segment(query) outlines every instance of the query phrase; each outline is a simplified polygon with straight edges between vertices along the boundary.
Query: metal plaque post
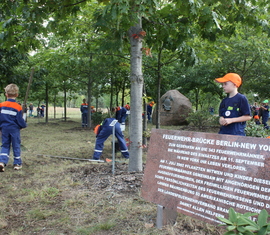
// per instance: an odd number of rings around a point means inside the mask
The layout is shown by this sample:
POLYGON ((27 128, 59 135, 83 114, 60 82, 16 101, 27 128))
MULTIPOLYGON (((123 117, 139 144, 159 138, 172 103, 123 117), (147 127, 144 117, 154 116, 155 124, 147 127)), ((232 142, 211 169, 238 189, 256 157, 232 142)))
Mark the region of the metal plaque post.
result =
POLYGON ((113 120, 110 124, 111 125, 108 125, 113 127, 112 146, 113 144, 112 153, 112 174, 115 174, 115 125, 118 121, 117 120, 113 120))

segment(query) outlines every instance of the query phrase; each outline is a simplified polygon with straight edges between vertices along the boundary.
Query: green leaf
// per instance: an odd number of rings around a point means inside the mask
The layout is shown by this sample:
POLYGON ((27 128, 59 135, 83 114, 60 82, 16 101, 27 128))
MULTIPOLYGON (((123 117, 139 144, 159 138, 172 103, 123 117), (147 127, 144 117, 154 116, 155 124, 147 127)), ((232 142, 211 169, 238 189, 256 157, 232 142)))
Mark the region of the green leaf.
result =
POLYGON ((237 222, 237 215, 234 209, 232 208, 230 208, 229 211, 229 219, 232 223, 237 222))
POLYGON ((248 231, 246 231, 242 234, 247 235, 254 235, 256 234, 252 232, 247 230, 248 231))
POLYGON ((227 229, 228 231, 232 231, 232 230, 236 229, 236 226, 232 225, 233 226, 228 226, 227 229))
POLYGON ((246 230, 245 227, 241 226, 238 226, 237 229, 238 231, 243 233, 247 231, 246 230))
POLYGON ((258 231, 257 235, 264 235, 268 233, 266 233, 267 229, 267 226, 265 226, 261 227, 262 228, 258 231))
POLYGON ((242 216, 238 219, 238 223, 237 221, 238 226, 249 225, 254 225, 253 221, 249 220, 251 219, 246 218, 243 216, 242 216))
POLYGON ((233 223, 229 220, 225 218, 221 217, 217 217, 218 219, 226 224, 228 224, 232 225, 233 223))
POLYGON ((258 215, 258 213, 247 212, 247 213, 242 214, 245 215, 243 216, 249 218, 250 217, 258 215))
POLYGON ((224 235, 235 235, 235 232, 231 231, 229 231, 223 234, 224 235))
POLYGON ((257 224, 261 227, 262 227, 267 223, 268 213, 264 208, 263 211, 262 209, 259 215, 258 214, 258 219, 257 224))
POLYGON ((248 230, 252 231, 256 231, 260 228, 258 226, 254 227, 255 226, 246 226, 245 228, 248 230))

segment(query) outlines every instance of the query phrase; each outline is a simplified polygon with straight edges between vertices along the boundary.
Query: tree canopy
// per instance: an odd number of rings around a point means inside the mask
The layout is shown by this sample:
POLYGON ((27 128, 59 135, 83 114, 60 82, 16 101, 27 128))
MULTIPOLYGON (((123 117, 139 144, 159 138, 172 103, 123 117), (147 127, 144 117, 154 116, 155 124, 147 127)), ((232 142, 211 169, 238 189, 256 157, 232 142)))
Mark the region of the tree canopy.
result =
POLYGON ((159 97, 169 89, 177 89, 192 100, 195 110, 206 108, 200 100, 209 97, 221 98, 223 94, 218 85, 212 81, 228 72, 236 72, 242 76, 244 83, 240 90, 244 93, 257 93, 262 99, 267 98, 269 87, 269 62, 268 58, 269 30, 268 1, 256 0, 226 0, 218 1, 208 0, 184 1, 172 0, 165 1, 157 0, 101 0, 97 1, 85 0, 80 1, 68 0, 32 1, 34 0, 15 1, 5 0, 0 3, 0 34, 1 88, 11 82, 15 82, 25 90, 31 68, 35 67, 33 86, 35 92, 30 94, 29 99, 40 102, 55 103, 59 92, 65 95, 63 101, 83 93, 90 102, 107 94, 111 97, 109 106, 124 105, 126 97, 130 92, 131 119, 134 131, 131 138, 132 166, 129 170, 141 170, 142 125, 141 120, 143 95, 152 97, 158 105, 159 97))

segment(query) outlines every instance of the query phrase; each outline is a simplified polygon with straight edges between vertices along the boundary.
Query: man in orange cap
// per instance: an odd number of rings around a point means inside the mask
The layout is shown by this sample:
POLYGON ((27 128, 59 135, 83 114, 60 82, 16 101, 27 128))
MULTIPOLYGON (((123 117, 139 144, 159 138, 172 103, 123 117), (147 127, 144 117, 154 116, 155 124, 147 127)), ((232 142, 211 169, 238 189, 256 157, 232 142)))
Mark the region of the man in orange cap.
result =
POLYGON ((242 79, 238 74, 234 73, 228 73, 223 77, 215 79, 216 82, 221 83, 225 93, 227 93, 227 97, 223 99, 220 105, 219 110, 219 115, 220 117, 219 122, 221 126, 220 129, 219 134, 223 134, 238 135, 245 136, 245 132, 246 122, 251 119, 251 115, 250 106, 246 97, 238 92, 238 88, 242 83, 242 79))

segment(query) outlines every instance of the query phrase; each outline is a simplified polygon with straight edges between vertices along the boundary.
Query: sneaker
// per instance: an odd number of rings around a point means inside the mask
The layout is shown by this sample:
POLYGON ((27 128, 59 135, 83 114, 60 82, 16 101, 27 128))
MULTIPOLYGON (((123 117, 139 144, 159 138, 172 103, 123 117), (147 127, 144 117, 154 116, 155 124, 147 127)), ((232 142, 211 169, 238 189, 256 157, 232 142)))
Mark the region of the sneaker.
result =
POLYGON ((22 165, 16 164, 12 165, 14 166, 14 170, 20 170, 22 167, 22 165))
POLYGON ((0 162, 0 172, 4 172, 5 170, 4 166, 6 165, 4 163, 0 162))

